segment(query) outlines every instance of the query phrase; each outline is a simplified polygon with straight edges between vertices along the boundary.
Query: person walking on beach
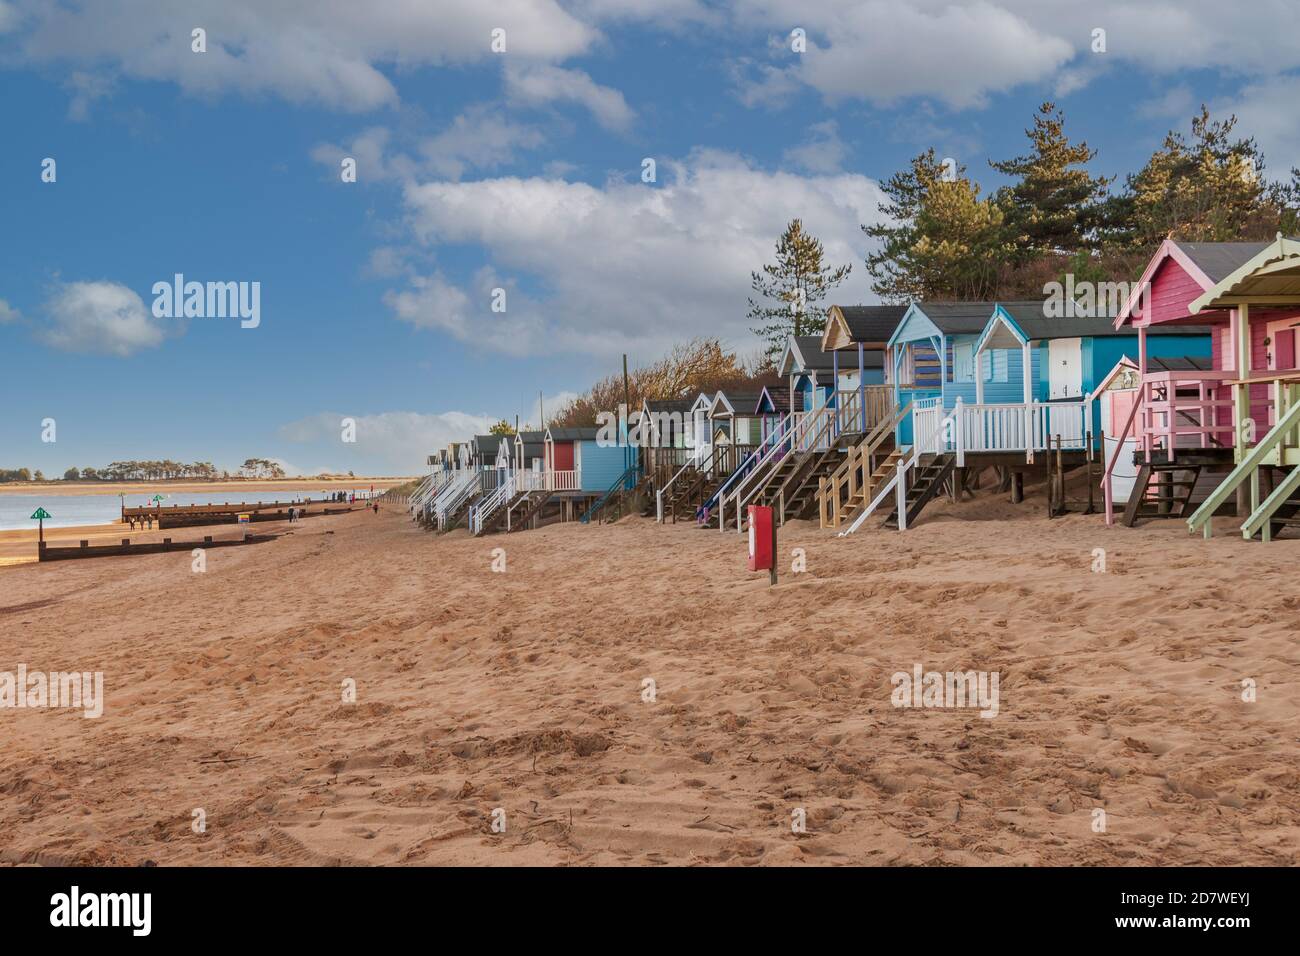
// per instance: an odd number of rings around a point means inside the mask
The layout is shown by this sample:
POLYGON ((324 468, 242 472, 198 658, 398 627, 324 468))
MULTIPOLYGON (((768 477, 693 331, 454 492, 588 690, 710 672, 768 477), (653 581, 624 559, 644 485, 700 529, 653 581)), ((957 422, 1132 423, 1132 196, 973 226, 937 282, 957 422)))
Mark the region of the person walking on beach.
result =
POLYGON ((379 513, 379 505, 376 501, 373 505, 373 510, 376 515, 379 513))

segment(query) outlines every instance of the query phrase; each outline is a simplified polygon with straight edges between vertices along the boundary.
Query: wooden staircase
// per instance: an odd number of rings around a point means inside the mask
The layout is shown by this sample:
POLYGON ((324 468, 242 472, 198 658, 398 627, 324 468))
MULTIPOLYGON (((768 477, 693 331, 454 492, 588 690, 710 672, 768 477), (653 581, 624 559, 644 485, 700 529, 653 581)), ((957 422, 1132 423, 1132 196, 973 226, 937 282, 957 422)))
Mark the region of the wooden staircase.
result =
POLYGON ((1141 464, 1122 517, 1122 524, 1132 528, 1139 518, 1187 518, 1194 510, 1191 500, 1203 466, 1195 463, 1156 462, 1141 464))
POLYGON ((894 474, 903 453, 892 447, 885 456, 879 459, 874 471, 867 473, 870 458, 858 449, 851 450, 849 459, 831 478, 823 481, 819 493, 820 524, 822 528, 837 528, 853 519, 871 500, 876 490, 894 474))
POLYGON ((445 532, 452 531, 463 521, 467 518, 471 506, 483 498, 482 492, 468 495, 465 500, 458 505, 455 509, 447 518, 445 528, 445 532))
POLYGON ((517 512, 511 515, 509 532, 519 531, 527 527, 529 522, 545 505, 554 494, 552 490, 534 490, 524 494, 522 501, 518 501, 510 506, 521 508, 517 512))
MULTIPOLYGON (((956 466, 956 454, 948 452, 940 454, 927 454, 921 455, 913 469, 913 479, 906 493, 906 523, 909 528, 928 503, 941 491, 944 484, 953 474, 956 466)), ((897 503, 884 521, 884 527, 896 529, 899 527, 897 503)))
POLYGON ((911 409, 910 401, 903 409, 895 408, 893 415, 881 418, 868 435, 859 443, 849 447, 843 463, 827 478, 820 482, 817 496, 819 523, 823 529, 836 528, 853 517, 870 502, 881 481, 887 480, 890 472, 885 466, 894 467, 901 456, 895 451, 896 427, 911 409))
POLYGON ((782 485, 775 500, 780 511, 778 518, 782 521, 792 518, 811 518, 816 512, 818 491, 822 482, 839 468, 845 457, 843 448, 834 447, 821 451, 809 453, 782 485))

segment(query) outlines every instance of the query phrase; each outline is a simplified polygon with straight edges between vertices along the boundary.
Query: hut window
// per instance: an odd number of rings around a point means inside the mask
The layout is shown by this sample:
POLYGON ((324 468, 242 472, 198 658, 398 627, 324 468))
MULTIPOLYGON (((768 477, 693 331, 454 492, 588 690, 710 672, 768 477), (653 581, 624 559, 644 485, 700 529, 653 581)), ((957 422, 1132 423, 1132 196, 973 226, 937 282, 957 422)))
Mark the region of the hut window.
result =
POLYGON ((981 354, 981 373, 984 381, 988 383, 1007 383, 1009 379, 1008 368, 1008 355, 1006 350, 1002 349, 987 350, 981 354))

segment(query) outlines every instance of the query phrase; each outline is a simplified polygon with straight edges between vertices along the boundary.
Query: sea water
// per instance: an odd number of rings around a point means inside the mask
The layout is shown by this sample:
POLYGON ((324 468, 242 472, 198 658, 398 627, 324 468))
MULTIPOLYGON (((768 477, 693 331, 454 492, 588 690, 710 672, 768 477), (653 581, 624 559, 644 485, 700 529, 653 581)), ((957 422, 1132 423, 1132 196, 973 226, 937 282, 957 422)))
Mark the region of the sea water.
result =
MULTIPOLYGON (((38 524, 29 517, 39 508, 44 508, 52 517, 44 522, 46 529, 110 523, 119 520, 124 498, 107 489, 103 493, 80 495, 59 495, 44 493, 38 488, 29 492, 15 493, 7 491, 0 494, 0 530, 9 530, 35 528, 38 524)), ((231 490, 212 493, 176 491, 164 494, 163 506, 199 504, 245 503, 300 500, 308 498, 319 499, 340 491, 362 497, 369 493, 369 485, 363 488, 346 488, 332 487, 328 490, 305 488, 250 491, 231 490)), ((124 495, 125 507, 140 507, 153 504, 153 492, 124 495)))

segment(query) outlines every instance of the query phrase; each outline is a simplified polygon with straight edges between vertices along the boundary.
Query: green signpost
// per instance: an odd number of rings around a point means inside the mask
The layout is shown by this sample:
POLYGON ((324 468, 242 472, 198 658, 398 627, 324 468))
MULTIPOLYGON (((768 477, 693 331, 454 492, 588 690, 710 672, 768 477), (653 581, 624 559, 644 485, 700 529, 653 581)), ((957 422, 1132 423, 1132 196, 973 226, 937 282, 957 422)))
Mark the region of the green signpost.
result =
POLYGON ((31 520, 38 520, 38 542, 43 544, 43 521, 52 517, 45 509, 38 507, 31 517, 31 520))

